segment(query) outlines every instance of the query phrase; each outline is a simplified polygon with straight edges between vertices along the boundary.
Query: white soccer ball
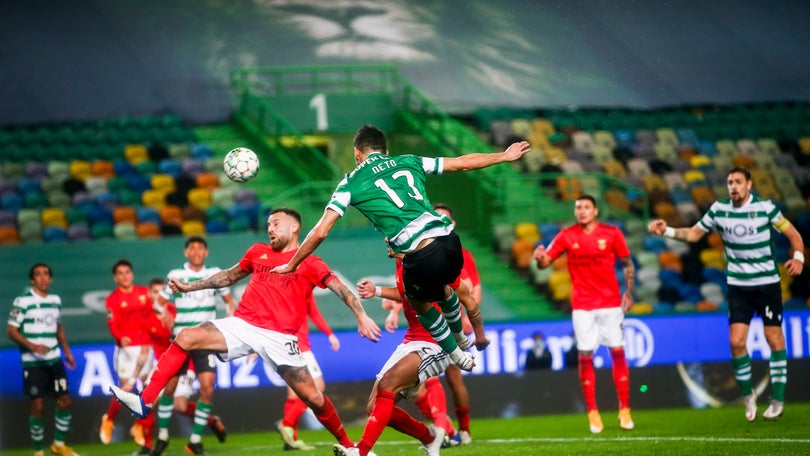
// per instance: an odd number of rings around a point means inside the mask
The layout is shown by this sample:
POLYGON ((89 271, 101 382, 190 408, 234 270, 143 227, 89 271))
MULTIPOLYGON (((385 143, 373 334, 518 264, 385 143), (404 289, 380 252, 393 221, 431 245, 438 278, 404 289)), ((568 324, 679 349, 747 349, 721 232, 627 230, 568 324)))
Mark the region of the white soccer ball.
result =
POLYGON ((225 156, 224 163, 224 170, 227 176, 233 181, 238 183, 242 183, 250 181, 257 175, 259 168, 259 160, 255 152, 250 149, 243 147, 238 147, 233 149, 225 156))

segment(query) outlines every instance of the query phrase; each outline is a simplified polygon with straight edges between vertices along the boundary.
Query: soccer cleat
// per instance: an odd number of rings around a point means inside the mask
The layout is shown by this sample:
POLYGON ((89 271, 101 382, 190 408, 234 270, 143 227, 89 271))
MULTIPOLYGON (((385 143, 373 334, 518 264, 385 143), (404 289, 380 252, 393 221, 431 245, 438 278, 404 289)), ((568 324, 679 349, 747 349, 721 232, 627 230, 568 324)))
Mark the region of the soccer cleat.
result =
POLYGON ((359 456, 359 449, 355 447, 345 447, 337 443, 332 446, 334 456, 359 456))
POLYGON ((151 451, 149 447, 145 446, 140 446, 142 447, 138 450, 132 453, 132 456, 138 456, 147 455, 147 456, 151 454, 151 451))
POLYGON ((227 433, 226 429, 221 419, 216 415, 210 415, 207 423, 209 428, 216 437, 219 442, 222 443, 226 442, 227 433))
POLYGON ((604 428, 602 420, 598 410, 592 410, 588 412, 590 432, 594 434, 597 434, 602 432, 604 428))
POLYGON ((620 426, 621 429, 626 430, 630 430, 634 429, 634 423, 631 416, 629 408, 620 409, 618 417, 620 426))
POLYGON ((184 448, 185 452, 189 454, 196 455, 205 455, 202 443, 196 443, 188 442, 184 448))
POLYGON ((74 452, 71 448, 64 444, 58 445, 54 441, 50 447, 51 452, 55 455, 64 456, 80 456, 74 452))
POLYGON ((772 400, 770 404, 766 410, 763 414, 763 418, 766 420, 775 420, 779 418, 783 413, 784 406, 784 402, 772 400))
POLYGON ((136 392, 128 392, 114 385, 110 387, 110 391, 118 402, 128 409, 129 409, 131 413, 139 418, 145 418, 151 412, 151 408, 145 405, 141 396, 136 392))
POLYGON ((168 446, 169 444, 168 440, 162 440, 158 439, 155 444, 154 447, 150 453, 149 452, 150 456, 161 456, 168 446))
POLYGON ((460 444, 465 445, 472 443, 472 439, 469 431, 465 430, 460 430, 457 435, 459 437, 460 443, 460 444))
POLYGON ((135 443, 139 446, 145 446, 145 441, 143 429, 142 425, 138 422, 135 422, 129 431, 135 443))
POLYGON ((473 346, 473 342, 468 339, 463 333, 457 333, 453 332, 452 334, 457 343, 457 344, 462 351, 466 350, 473 346))
POLYGON ((456 349, 451 353, 449 355, 451 360, 461 369, 470 372, 475 365, 474 361, 474 357, 469 353, 465 352, 460 349, 456 349))
POLYGON ((433 441, 422 447, 421 448, 427 456, 439 456, 441 447, 444 441, 444 438, 446 434, 445 430, 443 428, 435 426, 430 426, 431 433, 434 437, 433 441))
POLYGON ((747 421, 752 422, 756 419, 757 409, 756 400, 756 396, 753 394, 744 397, 745 411, 745 416, 747 421))
POLYGON ((456 434, 451 437, 452 436, 445 435, 444 440, 441 446, 442 450, 443 449, 461 445, 459 434, 457 432, 456 434))
POLYGON ((112 432, 114 428, 114 424, 113 420, 109 419, 106 413, 102 415, 102 419, 99 431, 99 437, 103 444, 110 444, 112 439, 112 432))

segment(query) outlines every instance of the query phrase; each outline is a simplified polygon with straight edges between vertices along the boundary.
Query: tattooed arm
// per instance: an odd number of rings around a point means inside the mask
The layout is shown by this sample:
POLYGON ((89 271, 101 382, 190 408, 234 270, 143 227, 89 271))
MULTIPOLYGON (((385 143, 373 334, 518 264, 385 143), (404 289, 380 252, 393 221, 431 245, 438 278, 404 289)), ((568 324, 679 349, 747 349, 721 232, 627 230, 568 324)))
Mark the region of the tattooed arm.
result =
POLYGON ((329 282, 326 286, 341 299, 354 314, 358 322, 358 331, 360 335, 374 342, 378 341, 381 334, 381 330, 377 325, 366 313, 358 298, 344 285, 340 279, 336 279, 329 282))
POLYGON ((634 303, 633 292, 635 277, 635 269, 631 256, 620 258, 622 264, 626 285, 626 289, 622 297, 621 303, 623 311, 626 312, 630 310, 634 303))
POLYGON ((669 237, 679 241, 693 243, 698 241, 704 237, 706 233, 698 224, 688 228, 676 228, 668 227, 665 221, 660 219, 649 222, 648 231, 652 234, 669 237))
POLYGON ((178 292, 183 293, 203 289, 220 288, 230 286, 236 283, 240 280, 248 276, 250 272, 244 270, 237 264, 227 270, 223 270, 205 279, 189 283, 184 283, 175 278, 171 279, 168 284, 173 292, 178 292))

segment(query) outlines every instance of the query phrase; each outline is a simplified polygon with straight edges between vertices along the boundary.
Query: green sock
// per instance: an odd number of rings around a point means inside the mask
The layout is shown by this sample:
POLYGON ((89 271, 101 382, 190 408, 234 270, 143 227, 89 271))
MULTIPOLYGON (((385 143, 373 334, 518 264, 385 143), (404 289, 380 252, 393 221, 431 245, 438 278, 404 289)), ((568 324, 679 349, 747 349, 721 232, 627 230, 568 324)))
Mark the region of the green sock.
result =
POLYGON ((771 351, 770 364, 769 362, 772 391, 772 399, 777 401, 784 402, 784 396, 787 378, 787 360, 786 349, 775 351, 771 351))
POLYGON ((29 417, 29 430, 32 441, 34 451, 42 451, 43 447, 44 435, 44 426, 42 418, 29 417))
POLYGON ((747 396, 752 394, 752 376, 750 355, 746 354, 736 358, 732 358, 732 363, 734 371, 734 374, 742 395, 747 396))
POLYGON ((62 410, 57 407, 55 411, 55 425, 54 440, 58 442, 64 442, 66 436, 70 429, 71 425, 72 416, 70 410, 62 410))
POLYGON ((194 416, 194 423, 192 433, 190 437, 190 442, 195 443, 199 443, 201 440, 201 435, 206 426, 212 408, 211 404, 209 404, 198 401, 194 416))
POLYGON ((450 331, 454 333, 462 333, 462 326, 460 302, 458 297, 455 291, 451 290, 451 295, 443 301, 439 301, 438 303, 447 322, 450 331))
POLYGON ((418 319, 422 325, 431 335, 446 353, 451 353, 458 348, 457 343, 451 334, 445 318, 436 308, 431 306, 429 310, 424 315, 418 315, 418 319))
POLYGON ((168 430, 173 410, 173 397, 167 397, 161 396, 158 402, 157 411, 158 438, 162 440, 168 440, 168 430))

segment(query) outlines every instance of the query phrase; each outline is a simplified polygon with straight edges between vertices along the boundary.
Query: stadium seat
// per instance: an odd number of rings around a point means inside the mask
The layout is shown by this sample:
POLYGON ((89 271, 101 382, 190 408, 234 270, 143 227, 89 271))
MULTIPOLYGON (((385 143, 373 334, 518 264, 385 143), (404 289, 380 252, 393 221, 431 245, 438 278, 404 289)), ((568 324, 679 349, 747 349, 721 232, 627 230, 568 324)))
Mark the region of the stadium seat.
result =
POLYGON ((42 230, 41 226, 38 222, 25 225, 19 227, 19 234, 21 242, 26 243, 42 241, 42 230))
POLYGON ((166 194, 159 190, 149 189, 142 192, 141 199, 143 206, 149 207, 154 209, 159 210, 166 205, 166 194))
POLYGON ((208 190, 209 192, 219 187, 219 180, 216 174, 208 172, 197 173, 196 180, 196 187, 208 190))
POLYGON ((16 221, 17 217, 15 211, 4 210, 0 210, 0 226, 16 226, 16 221))
POLYGON ((18 229, 14 226, 0 226, 0 245, 12 245, 21 243, 20 235, 18 229))
POLYGON ((158 211, 160 219, 161 225, 174 225, 180 227, 183 221, 182 216, 182 210, 180 207, 172 205, 166 205, 161 208, 158 211))
POLYGON ((183 143, 175 143, 169 145, 168 150, 168 157, 178 160, 184 160, 190 158, 191 154, 190 148, 187 144, 183 143))
POLYGON ((228 207, 235 204, 235 189, 232 187, 221 187, 214 189, 211 193, 211 204, 214 206, 228 207))
POLYGON ((205 230, 207 234, 217 234, 224 233, 228 232, 228 227, 227 220, 209 220, 205 224, 205 230))
POLYGON ((107 184, 107 178, 93 175, 94 176, 88 176, 84 182, 86 190, 92 195, 96 196, 100 194, 109 192, 107 184))
POLYGON ((42 229, 42 236, 44 241, 50 243, 65 242, 69 239, 65 228, 57 226, 47 226, 42 229))
POLYGON ((187 206, 182 208, 182 216, 184 221, 196 220, 204 223, 206 220, 206 215, 207 209, 204 211, 194 206, 187 206))
POLYGON ((118 206, 113 209, 113 220, 114 224, 125 223, 129 223, 134 225, 138 220, 136 211, 133 207, 125 206, 118 206))
POLYGON ((208 159, 213 157, 213 151, 209 145, 200 143, 196 143, 191 146, 191 157, 202 160, 208 159))
POLYGON ((149 157, 147 148, 143 145, 139 144, 130 144, 125 147, 124 152, 124 156, 126 160, 134 166, 136 166, 140 163, 147 161, 149 161, 149 157))
POLYGON ((161 237, 160 226, 154 222, 149 221, 147 222, 141 222, 137 223, 136 227, 136 231, 137 237, 142 238, 157 238, 161 237))
POLYGON ((183 235, 187 237, 192 236, 202 236, 206 234, 205 228, 205 224, 198 220, 185 220, 181 226, 181 231, 183 235))
POLYGON ((25 173, 26 177, 32 178, 37 180, 41 180, 48 176, 47 165, 43 162, 37 161, 35 162, 29 162, 25 164, 25 173))
POLYGON ((201 210, 205 211, 211 204, 211 194, 209 190, 202 188, 194 188, 189 191, 187 196, 189 205, 193 206, 201 210))
POLYGON ((121 240, 131 240, 137 238, 137 234, 136 229, 134 224, 130 223, 118 223, 113 226, 113 233, 115 238, 121 240))
POLYGON ((93 175, 109 179, 116 175, 115 168, 113 164, 110 160, 103 159, 99 159, 92 162, 91 171, 93 175))
POLYGON ((22 198, 19 194, 12 192, 5 192, 0 197, 0 208, 11 211, 18 211, 24 206, 24 202, 22 198))
POLYGON ((63 229, 66 229, 68 225, 66 214, 63 209, 52 207, 44 208, 40 214, 43 227, 53 227, 51 226, 59 227, 63 229))
POLYGON ((80 181, 84 182, 89 176, 93 175, 91 165, 89 161, 83 160, 75 160, 69 163, 69 176, 80 181))
POLYGON ((175 181, 173 176, 168 174, 153 174, 151 177, 151 185, 152 189, 163 193, 166 195, 176 190, 175 181))

